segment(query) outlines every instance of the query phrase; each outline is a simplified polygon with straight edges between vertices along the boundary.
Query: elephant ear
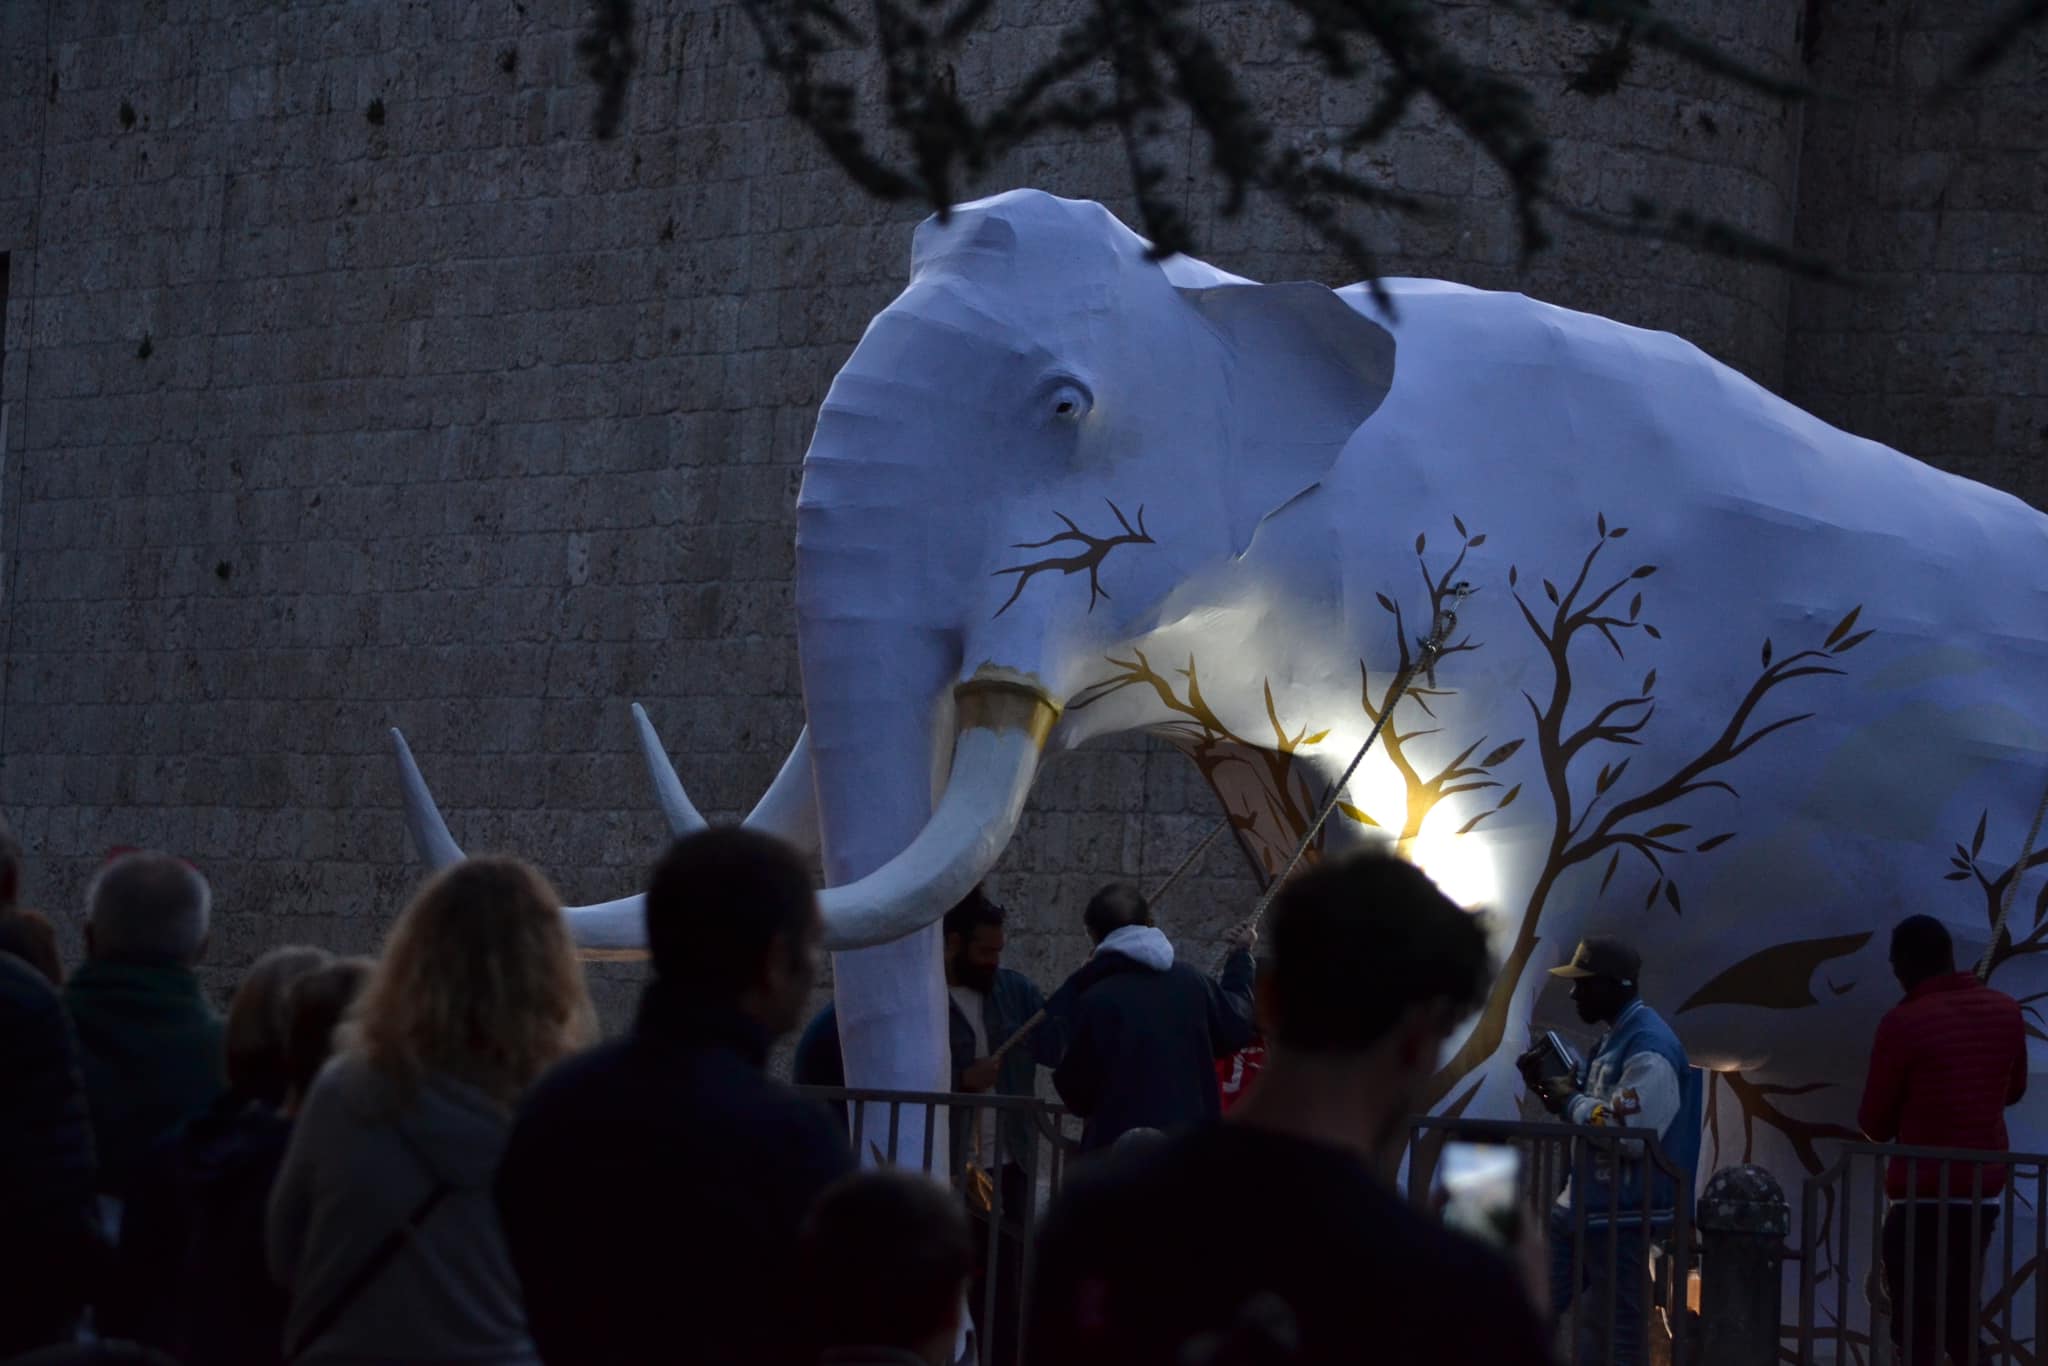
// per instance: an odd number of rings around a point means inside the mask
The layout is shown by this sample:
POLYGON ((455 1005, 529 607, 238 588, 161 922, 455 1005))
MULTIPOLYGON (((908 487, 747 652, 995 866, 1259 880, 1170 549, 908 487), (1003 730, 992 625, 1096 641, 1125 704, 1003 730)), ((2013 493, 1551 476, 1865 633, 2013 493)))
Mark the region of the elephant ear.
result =
POLYGON ((1225 487, 1234 555, 1242 553, 1263 519, 1320 481, 1359 426, 1377 409, 1391 387, 1396 345, 1388 330, 1348 306, 1334 291, 1316 283, 1298 282, 1182 288, 1181 296, 1218 337, 1226 352, 1225 410, 1230 442, 1225 487))

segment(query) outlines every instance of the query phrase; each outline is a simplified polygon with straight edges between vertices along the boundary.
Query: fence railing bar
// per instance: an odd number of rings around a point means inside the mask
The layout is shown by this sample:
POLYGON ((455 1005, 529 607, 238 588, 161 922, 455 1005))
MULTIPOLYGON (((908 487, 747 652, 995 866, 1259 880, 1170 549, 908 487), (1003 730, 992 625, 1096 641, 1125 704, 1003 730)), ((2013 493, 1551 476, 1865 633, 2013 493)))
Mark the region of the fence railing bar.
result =
MULTIPOLYGON (((1898 1311, 1898 1307, 1890 1302, 1888 1283, 1882 1272, 1884 1212, 1886 1208, 1885 1159, 1865 1154, 1871 1173, 1871 1190, 1872 1198, 1870 1275, 1876 1278, 1874 1284, 1884 1295, 1884 1312, 1880 1314, 1874 1298, 1870 1319, 1873 1354, 1882 1362, 1889 1342, 1891 1321, 1898 1311)), ((1851 1184, 1845 1180, 1844 1188, 1851 1184)))

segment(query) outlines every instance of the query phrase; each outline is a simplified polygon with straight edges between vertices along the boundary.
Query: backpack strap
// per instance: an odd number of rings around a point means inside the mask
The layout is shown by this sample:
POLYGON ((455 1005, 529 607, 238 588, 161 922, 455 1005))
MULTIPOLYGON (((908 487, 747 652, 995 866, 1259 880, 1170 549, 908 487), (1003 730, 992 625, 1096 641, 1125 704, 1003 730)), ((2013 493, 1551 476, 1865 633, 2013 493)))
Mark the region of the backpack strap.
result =
POLYGON ((313 1319, 286 1352, 286 1361, 294 1361, 329 1331, 344 1313, 376 1279, 407 1241, 413 1236, 452 1189, 447 1182, 438 1180, 405 1219, 388 1233, 333 1300, 313 1319))

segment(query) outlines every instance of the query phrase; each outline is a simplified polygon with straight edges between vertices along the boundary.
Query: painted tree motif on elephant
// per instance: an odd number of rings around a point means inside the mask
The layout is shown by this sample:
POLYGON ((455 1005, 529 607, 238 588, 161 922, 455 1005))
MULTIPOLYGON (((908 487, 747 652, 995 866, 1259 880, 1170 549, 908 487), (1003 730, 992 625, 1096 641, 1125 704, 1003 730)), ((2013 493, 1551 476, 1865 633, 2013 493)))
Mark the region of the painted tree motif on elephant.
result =
POLYGON ((1010 574, 1017 576, 1010 596, 994 614, 999 618, 1015 603, 1033 577, 1041 573, 1057 570, 1064 576, 1085 571, 1088 575, 1089 591, 1088 611, 1092 612, 1097 600, 1111 596, 1100 584, 1100 568, 1110 552, 1123 545, 1155 544, 1145 525, 1145 507, 1141 504, 1137 507, 1135 528, 1113 500, 1104 499, 1124 532, 1120 535, 1098 537, 1082 531, 1072 518, 1055 510, 1054 514, 1067 528, 1043 540, 1013 543, 1011 549, 1039 549, 1065 543, 1079 544, 1087 548, 1074 555, 1049 557, 1022 565, 1005 567, 994 571, 995 576, 1010 574))
MULTIPOLYGON (((1991 948, 1987 981, 1996 976, 1999 968, 2017 958, 2048 951, 2048 879, 2044 881, 2034 899, 2031 928, 2025 938, 2015 938, 2010 917, 2002 930, 1998 924, 2000 909, 2011 895, 2017 903, 2018 888, 2013 882, 2035 868, 2048 864, 2048 848, 2026 853, 2024 867, 2010 861, 1995 876, 1981 861, 1988 830, 1989 812, 1987 807, 1981 814, 1968 847, 1957 842, 1951 862, 1953 870, 1943 875, 1946 881, 1974 880, 1982 894, 1987 928, 1997 931, 1998 938, 1991 948)), ((2028 1026, 2031 1036, 2047 1040, 2037 1011, 2032 1014, 2028 1026)), ((2021 1005, 2031 1008, 2032 1003, 2048 996, 2045 992, 2024 997, 2021 1005)))
MULTIPOLYGON (((1397 654, 1392 671, 1376 694, 1370 667, 1363 658, 1359 662, 1361 707, 1370 722, 1383 725, 1377 742, 1402 780, 1404 803, 1395 843, 1402 852, 1411 853, 1430 815, 1447 799, 1466 793, 1503 788, 1490 774, 1522 748, 1523 740, 1514 739, 1492 749, 1476 765, 1468 762, 1488 738, 1477 738, 1425 778, 1411 749, 1416 741, 1440 733, 1440 725, 1403 730, 1397 716, 1402 703, 1409 703, 1433 724, 1440 721, 1433 704, 1458 696, 1455 687, 1437 685, 1436 669, 1452 657, 1482 648, 1468 635, 1442 643, 1425 678, 1400 686, 1418 661, 1400 601, 1380 591, 1375 600, 1393 619, 1397 654)), ((1470 551, 1486 545, 1485 533, 1469 534, 1461 518, 1451 518, 1461 542, 1457 555, 1440 573, 1432 574, 1426 559, 1427 534, 1417 533, 1413 548, 1426 593, 1426 611, 1416 619, 1434 624, 1470 587, 1458 577, 1470 551)), ((1488 818, 1510 807, 1523 790, 1519 783, 1505 789, 1493 805, 1469 817, 1455 832, 1467 836, 1488 818)), ((1383 823, 1347 800, 1338 807, 1344 815, 1363 826, 1380 827, 1383 823)))
POLYGON ((1754 724, 1757 709, 1773 691, 1797 680, 1843 674, 1833 661, 1867 639, 1870 633, 1851 634, 1862 608, 1852 608, 1817 646, 1778 658, 1769 638, 1762 645, 1760 670, 1715 738, 1703 749, 1627 797, 1618 795, 1633 755, 1600 766, 1592 792, 1581 799, 1572 786, 1571 764, 1594 746, 1637 748, 1656 711, 1657 669, 1648 669, 1637 694, 1608 700, 1576 726, 1568 720, 1574 697, 1573 645, 1597 635, 1619 660, 1627 657, 1622 637, 1631 631, 1661 641, 1661 630, 1644 615, 1644 591, 1636 588, 1624 607, 1614 606, 1621 593, 1657 574, 1658 565, 1643 562, 1590 588, 1603 553, 1627 536, 1629 527, 1610 526, 1602 513, 1596 518, 1596 538, 1567 587, 1539 580, 1551 611, 1541 619, 1522 592, 1518 567, 1510 565, 1507 584, 1518 611, 1547 658, 1551 687, 1545 700, 1523 693, 1533 720, 1536 763, 1553 808, 1548 852, 1527 897, 1519 927, 1477 1026, 1437 1078, 1432 1103, 1492 1056, 1505 1038, 1514 996, 1539 941, 1542 918, 1560 878, 1575 866, 1608 856, 1599 891, 1608 889, 1626 853, 1646 863, 1654 875, 1643 907, 1647 912, 1661 897, 1676 914, 1684 905, 1666 858, 1712 852, 1734 836, 1726 831, 1695 840, 1691 821, 1665 820, 1641 824, 1690 796, 1710 790, 1741 795, 1721 772, 1768 737, 1812 718, 1812 711, 1754 724))
MULTIPOLYGON (((1148 687, 1172 717, 1151 728, 1187 755, 1217 795, 1231 827, 1262 884, 1278 874, 1299 845, 1328 791, 1311 769, 1297 761, 1302 751, 1327 739, 1328 729, 1310 733, 1304 725, 1290 732, 1277 713, 1269 684, 1264 689, 1265 710, 1273 737, 1248 738, 1232 731, 1204 697, 1195 659, 1190 655, 1187 666, 1172 672, 1184 682, 1184 690, 1155 668, 1143 651, 1134 649, 1130 659, 1111 658, 1106 662, 1119 671, 1084 688, 1068 710, 1081 710, 1127 687, 1148 687)), ((1320 858, 1328 841, 1327 828, 1309 846, 1305 859, 1320 858)))

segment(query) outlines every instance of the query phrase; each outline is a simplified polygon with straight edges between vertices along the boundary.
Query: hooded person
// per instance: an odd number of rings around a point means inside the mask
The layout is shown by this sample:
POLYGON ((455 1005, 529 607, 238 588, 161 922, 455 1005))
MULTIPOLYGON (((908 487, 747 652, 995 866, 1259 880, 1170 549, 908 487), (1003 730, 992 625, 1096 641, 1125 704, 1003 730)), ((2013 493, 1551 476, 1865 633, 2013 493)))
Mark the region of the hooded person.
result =
POLYGON ((1081 1152, 1112 1146, 1124 1133, 1139 1127, 1170 1131, 1220 1117, 1215 1063, 1253 1041, 1253 931, 1242 927, 1231 934, 1232 949, 1217 980, 1176 959, 1173 945, 1154 923, 1148 903, 1136 888, 1119 882, 1098 890, 1083 913, 1083 926, 1095 947, 1090 959, 1048 1001, 1047 1014, 1062 1049, 1053 1084, 1064 1102, 1085 1120, 1081 1152))

